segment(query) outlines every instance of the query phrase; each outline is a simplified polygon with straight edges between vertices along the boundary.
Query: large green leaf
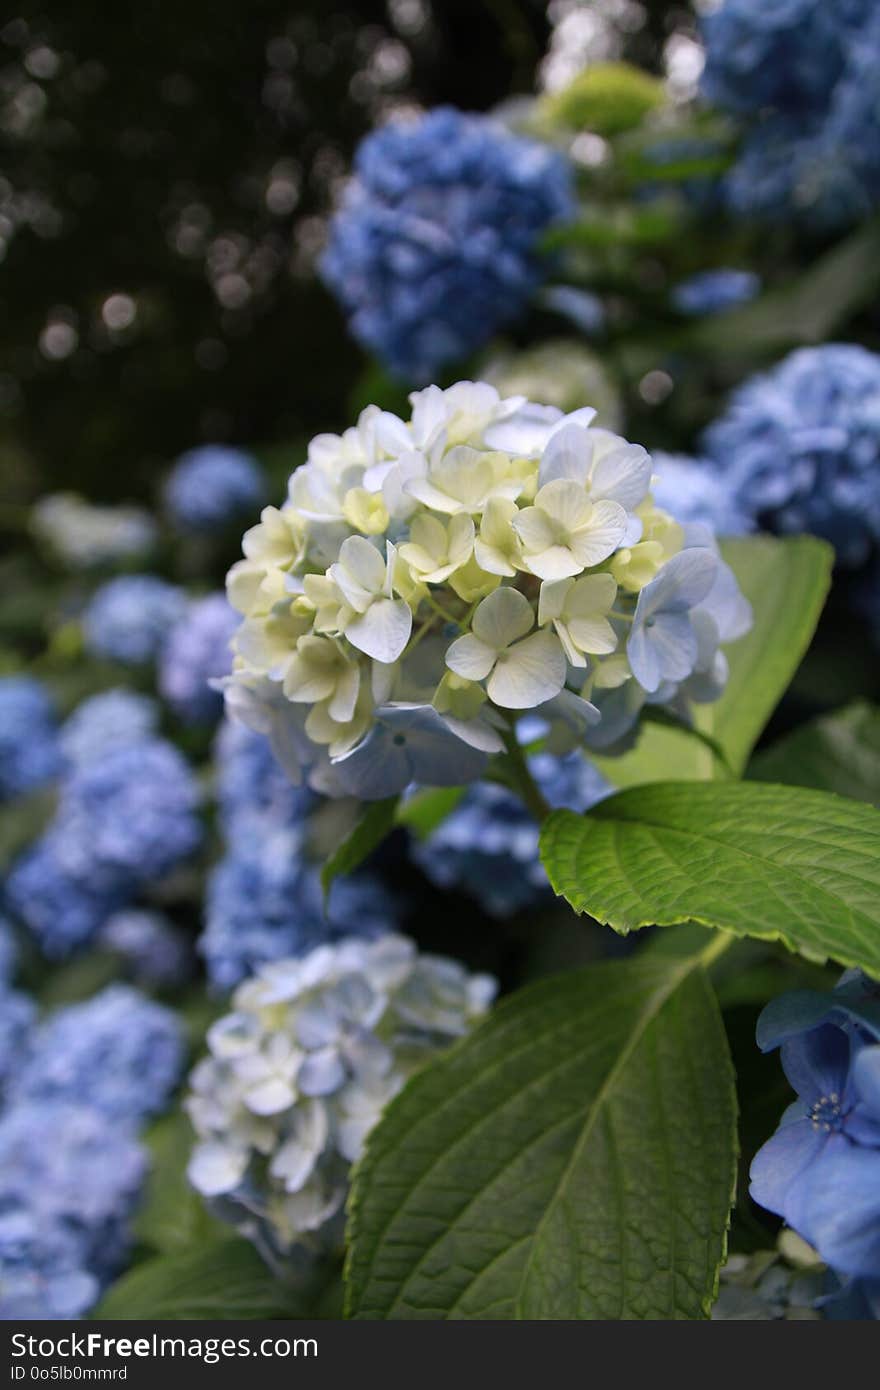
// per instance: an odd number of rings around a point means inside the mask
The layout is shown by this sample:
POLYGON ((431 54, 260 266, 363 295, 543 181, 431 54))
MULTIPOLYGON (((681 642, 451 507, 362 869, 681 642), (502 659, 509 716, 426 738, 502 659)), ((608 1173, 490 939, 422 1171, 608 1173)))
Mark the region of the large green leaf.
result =
POLYGON ((687 959, 604 963, 545 980, 505 1000, 473 1034, 416 1076, 384 1114, 356 1171, 350 1209, 346 1312, 356 1318, 443 1319, 584 1319, 701 1318, 708 1314, 724 1252, 736 1157, 734 1080, 718 1008, 702 967, 706 952, 687 959))
POLYGON ((157 1257, 134 1267, 109 1289, 92 1314, 96 1319, 189 1320, 277 1319, 302 1315, 302 1310, 296 1306, 296 1296, 276 1279, 251 1245, 241 1238, 225 1238, 194 1249, 157 1257))
POLYGON ((757 755, 749 766, 747 776, 760 781, 772 781, 836 792, 842 795, 880 805, 880 709, 865 702, 857 702, 838 712, 808 723, 757 755))
POLYGON ((692 921, 761 939, 778 939, 813 960, 831 959, 880 975, 880 814, 871 807, 822 792, 750 782, 702 783, 656 783, 612 796, 583 817, 569 811, 554 811, 542 827, 541 855, 552 885, 572 906, 623 933, 651 924, 667 926, 692 921))
MULTIPOLYGON (((752 631, 726 648, 731 673, 721 699, 696 709, 698 729, 720 744, 732 769, 740 775, 766 723, 791 680, 812 637, 828 591, 833 560, 832 548, 812 537, 778 539, 767 536, 728 539, 722 543, 722 552, 754 610, 752 631)), ((620 758, 595 758, 605 775, 619 788, 671 778, 701 780, 728 777, 728 770, 710 749, 685 731, 646 725, 634 750, 620 758)))

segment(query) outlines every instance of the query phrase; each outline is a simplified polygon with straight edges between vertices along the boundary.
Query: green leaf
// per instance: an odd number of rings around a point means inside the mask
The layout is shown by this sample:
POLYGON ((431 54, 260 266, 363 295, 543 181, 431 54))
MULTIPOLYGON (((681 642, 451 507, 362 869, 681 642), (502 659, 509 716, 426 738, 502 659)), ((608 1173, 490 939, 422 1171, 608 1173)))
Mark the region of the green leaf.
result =
MULTIPOLYGON (((725 648, 730 667, 729 681, 720 700, 696 708, 697 731, 718 743, 735 773, 741 775, 756 741, 791 680, 812 638, 829 588, 833 558, 831 547, 812 537, 777 539, 765 535, 724 540, 721 547, 723 557, 733 570, 745 596, 752 604, 754 619, 751 632, 725 648)), ((649 726, 644 729, 635 748, 621 758, 596 757, 596 763, 613 784, 623 787, 670 779, 703 780, 726 777, 726 770, 709 749, 685 731, 649 726)))
POLYGON ((426 839, 455 809, 463 798, 467 789, 463 786, 449 788, 430 788, 418 791, 399 805, 395 818, 397 824, 405 826, 420 839, 426 839))
POLYGON ((356 1170, 350 1207, 347 1314, 360 1319, 584 1319, 701 1318, 708 1314, 722 1260, 736 1164, 734 1079, 718 1008, 701 965, 705 953, 683 961, 603 963, 540 982, 502 1002, 486 1022, 439 1060, 421 1070, 384 1113, 356 1170))
POLYGON ((336 877, 353 872, 387 836, 393 828, 399 797, 395 797, 367 804, 363 814, 354 829, 340 845, 324 865, 321 872, 321 882, 325 897, 336 877))
POLYGON ((146 1135, 151 1161, 145 1192, 134 1222, 134 1233, 141 1242, 164 1254, 193 1249, 224 1236, 224 1228, 209 1212, 203 1199, 193 1189, 186 1178, 186 1169, 194 1141, 194 1134, 185 1115, 178 1112, 157 1122, 146 1135))
POLYGON ((669 783, 628 790, 598 804, 584 817, 569 811, 552 812, 541 832, 541 856, 553 888, 576 909, 624 934, 650 924, 666 926, 692 921, 757 939, 778 940, 812 960, 833 959, 880 976, 880 814, 872 808, 827 793, 755 783, 669 783))
POLYGON ((95 1319, 191 1320, 278 1319, 303 1315, 296 1305, 297 1293, 275 1279, 254 1248, 245 1239, 225 1238, 196 1249, 160 1256, 135 1266, 109 1289, 92 1314, 95 1319))
POLYGON ((880 805, 880 708, 864 702, 857 702, 838 712, 808 723, 761 752, 752 760, 747 773, 749 778, 831 791, 858 800, 880 805))
POLYGON ((753 358, 755 353, 775 353, 794 345, 822 343, 864 305, 873 299, 880 284, 880 221, 873 220, 836 245, 790 285, 769 292, 749 304, 716 317, 703 320, 687 332, 680 345, 694 351, 753 358))

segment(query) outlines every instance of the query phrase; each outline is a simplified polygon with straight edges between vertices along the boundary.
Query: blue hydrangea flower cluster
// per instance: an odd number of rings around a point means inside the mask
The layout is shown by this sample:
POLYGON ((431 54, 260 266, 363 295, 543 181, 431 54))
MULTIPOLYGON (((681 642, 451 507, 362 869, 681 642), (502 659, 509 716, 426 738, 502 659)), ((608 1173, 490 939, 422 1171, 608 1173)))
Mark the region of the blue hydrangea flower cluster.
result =
POLYGON ((184 1061, 182 1027, 176 1014, 127 985, 112 984, 89 1000, 58 1009, 34 1031, 23 1063, 9 1089, 8 1102, 52 1104, 75 1096, 77 1103, 91 1107, 117 1124, 139 1123, 164 1108, 180 1076, 184 1061))
POLYGON ((44 785, 57 774, 61 766, 55 712, 50 695, 40 682, 24 676, 0 677, 0 803, 44 785))
POLYGON ((722 268, 698 273, 676 285, 672 292, 672 302, 679 312, 688 316, 699 317, 719 313, 750 301, 758 294, 761 285, 760 278, 753 272, 728 268, 722 268))
MULTIPOLYGON (((468 789, 461 802, 426 841, 414 844, 412 856, 433 884, 444 889, 453 888, 471 895, 489 915, 501 918, 530 907, 549 894, 549 886, 538 852, 539 829, 533 816, 513 793, 492 783, 478 782, 468 789)), ((612 789, 596 767, 577 752, 560 757, 543 752, 530 757, 530 769, 544 797, 552 807, 584 811, 612 789)))
POLYGON ((707 525, 718 535, 727 536, 745 534, 755 529, 755 519, 738 499, 732 481, 720 466, 707 459, 656 452, 653 456, 655 479, 652 483, 652 494, 658 506, 668 511, 684 525, 698 524, 707 525))
POLYGON ((232 720, 224 720, 218 731, 215 743, 215 792, 221 825, 227 839, 233 840, 250 822, 299 825, 318 802, 315 794, 304 785, 293 784, 274 756, 267 738, 232 720))
POLYGON ((771 107, 809 116, 845 72, 852 43, 875 8, 874 0, 794 0, 725 0, 701 22, 707 57, 702 78, 703 93, 713 102, 728 110, 751 114, 771 107))
POLYGON ((830 227, 845 225, 870 212, 880 199, 880 14, 873 0, 780 0, 769 6, 761 0, 728 0, 703 20, 706 60, 702 86, 707 98, 748 121, 742 152, 722 189, 733 210, 745 215, 794 218, 830 227))
POLYGON ((266 481, 260 465, 250 454, 234 448, 213 444, 196 448, 185 453, 177 460, 165 483, 164 498, 170 516, 180 528, 205 533, 220 531, 243 515, 259 508, 266 496, 266 481))
POLYGON ((110 914, 130 902, 139 890, 160 880, 198 848, 203 834, 197 814, 199 794, 193 774, 177 748, 161 739, 149 738, 109 750, 99 761, 76 768, 62 786, 58 809, 48 831, 14 867, 5 886, 9 907, 32 931, 46 955, 63 956, 91 939, 110 914))
POLYGON ((72 1318, 86 1313, 118 1269, 129 1245, 128 1223, 146 1171, 146 1156, 136 1136, 142 1121, 166 1106, 184 1064, 183 1030, 175 1014, 125 986, 112 985, 87 1002, 63 1008, 32 1030, 0 1115, 0 1318, 72 1318))
POLYGON ((97 938, 98 945, 120 956, 129 975, 139 984, 151 987, 179 985, 192 974, 193 958, 188 940, 163 913, 145 908, 130 907, 115 913, 102 925, 97 938))
POLYGON ((103 759, 76 771, 63 788, 56 820, 56 831, 67 865, 75 872, 86 871, 114 883, 146 885, 161 879, 200 845, 201 828, 197 815, 199 794, 191 769, 177 749, 165 740, 151 738, 109 751, 103 759))
POLYGON ((857 1283, 868 1301, 880 1291, 880 986, 855 972, 847 972, 834 992, 798 991, 771 1001, 758 1020, 758 1044, 764 1052, 779 1047, 784 1071, 798 1097, 783 1114, 778 1130, 759 1151, 751 1164, 751 1194, 755 1201, 780 1216, 817 1251, 846 1287, 857 1283))
POLYGON ((706 432, 701 442, 703 454, 724 472, 740 507, 749 515, 783 533, 812 532, 834 543, 840 563, 853 567, 866 561, 880 540, 880 357, 858 345, 832 344, 795 351, 770 371, 753 377, 734 393, 724 414, 706 432))
POLYGON ((22 1059, 25 1055, 28 1043, 36 1018, 36 1008, 30 997, 23 992, 12 988, 7 982, 0 982, 0 1099, 5 1095, 10 1083, 17 1074, 22 1059))
POLYGON ((323 277, 348 312, 354 336, 401 378, 419 383, 429 380, 445 363, 464 358, 520 313, 544 275, 537 244, 544 230, 574 213, 570 169, 561 154, 511 133, 493 120, 443 107, 412 120, 396 120, 367 136, 357 152, 354 177, 334 222, 322 264, 323 277))
POLYGON ((158 577, 146 574, 119 576, 102 585, 93 596, 83 616, 83 632, 86 648, 92 655, 128 665, 145 664, 155 659, 171 628, 184 614, 186 601, 183 591, 158 577))
POLYGON ((229 674, 232 663, 230 642, 240 620, 222 592, 190 602, 184 614, 171 630, 160 656, 158 682, 160 693, 179 717, 188 724, 209 723, 219 717, 223 703, 222 694, 209 683, 229 674))
POLYGON ((36 1008, 32 1000, 25 994, 13 988, 12 983, 17 963, 17 952, 11 925, 6 918, 0 917, 0 1101, 5 1096, 7 1084, 16 1074, 36 1019, 36 1008))
POLYGON ((60 737, 61 749, 68 768, 84 767, 95 762, 113 749, 124 747, 148 738, 156 732, 159 720, 159 707, 150 697, 120 687, 107 690, 85 699, 64 722, 60 737))
POLYGON ((74 1318, 82 1315, 91 1307, 124 1258, 128 1243, 127 1224, 146 1172, 146 1154, 129 1126, 112 1125, 102 1113, 68 1099, 47 1104, 26 1102, 10 1107, 0 1118, 0 1319, 33 1318, 74 1318))
MULTIPOLYGON (((471 896, 490 916, 505 917, 532 907, 549 893, 549 885, 538 852, 538 825, 518 797, 495 783, 474 783, 453 811, 425 841, 413 842, 412 859, 437 888, 454 888, 471 896)), ((613 789, 597 767, 575 751, 562 756, 547 752, 532 753, 527 763, 542 795, 552 809, 587 810, 613 789)), ((537 715, 521 723, 519 734, 525 743, 540 738, 547 732, 544 722, 537 715)))
POLYGON ((228 991, 264 963, 300 954, 341 935, 375 936, 392 925, 395 906, 380 881, 364 871, 335 881, 325 913, 319 866, 309 854, 307 816, 317 803, 313 793, 291 786, 274 760, 267 739, 241 726, 223 725, 216 744, 217 782, 222 825, 227 839, 227 851, 209 875, 206 892, 205 927, 198 943, 213 987, 228 991))

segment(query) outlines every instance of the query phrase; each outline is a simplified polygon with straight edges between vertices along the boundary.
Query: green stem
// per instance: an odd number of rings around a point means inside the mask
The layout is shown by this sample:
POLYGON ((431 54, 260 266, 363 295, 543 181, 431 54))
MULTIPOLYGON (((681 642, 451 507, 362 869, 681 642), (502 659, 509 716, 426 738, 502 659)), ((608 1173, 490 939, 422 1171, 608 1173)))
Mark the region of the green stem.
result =
POLYGON ((523 802, 539 824, 545 820, 552 810, 534 779, 523 751, 516 738, 515 728, 513 725, 510 732, 505 737, 506 752, 503 756, 503 765, 507 784, 523 802))
POLYGON ((437 614, 443 618, 446 622, 450 622, 461 628, 463 620, 451 614, 438 603, 429 592, 425 597, 425 601, 432 607, 437 614))

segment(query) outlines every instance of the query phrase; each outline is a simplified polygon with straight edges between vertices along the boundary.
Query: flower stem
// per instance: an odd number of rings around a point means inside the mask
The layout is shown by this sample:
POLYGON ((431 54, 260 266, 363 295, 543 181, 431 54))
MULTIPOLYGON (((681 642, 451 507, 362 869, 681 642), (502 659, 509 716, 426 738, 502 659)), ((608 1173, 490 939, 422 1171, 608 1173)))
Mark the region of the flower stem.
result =
POLYGON ((505 783, 523 802, 539 824, 545 820, 552 810, 534 779, 522 748, 516 739, 515 726, 505 737, 506 753, 501 756, 505 783))
POLYGON ((449 612, 434 599, 433 595, 429 592, 425 597, 425 601, 430 605, 433 610, 447 622, 452 623, 459 627, 462 627, 462 620, 449 612))

